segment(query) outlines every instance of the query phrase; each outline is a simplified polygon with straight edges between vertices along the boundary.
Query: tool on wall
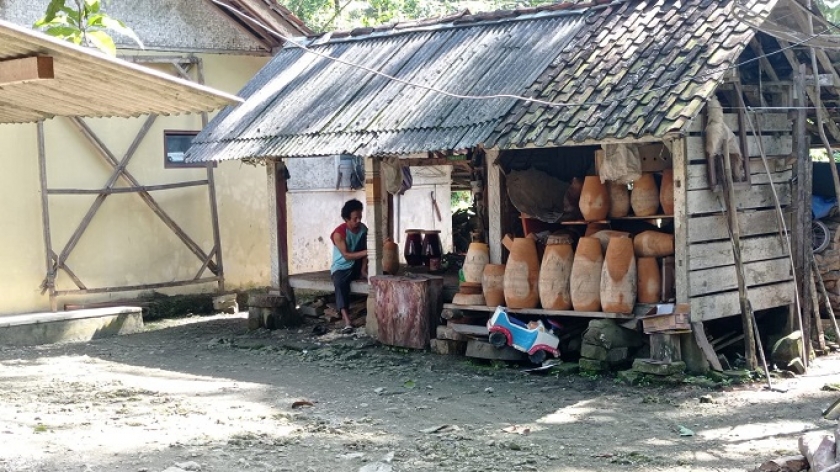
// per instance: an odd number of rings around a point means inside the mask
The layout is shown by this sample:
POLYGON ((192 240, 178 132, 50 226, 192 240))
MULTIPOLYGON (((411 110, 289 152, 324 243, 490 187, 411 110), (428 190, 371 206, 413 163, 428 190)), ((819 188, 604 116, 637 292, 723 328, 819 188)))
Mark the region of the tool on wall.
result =
POLYGON ((431 190, 430 195, 430 196, 432 203, 433 208, 437 218, 438 222, 442 222, 442 218, 435 196, 435 192, 431 190))

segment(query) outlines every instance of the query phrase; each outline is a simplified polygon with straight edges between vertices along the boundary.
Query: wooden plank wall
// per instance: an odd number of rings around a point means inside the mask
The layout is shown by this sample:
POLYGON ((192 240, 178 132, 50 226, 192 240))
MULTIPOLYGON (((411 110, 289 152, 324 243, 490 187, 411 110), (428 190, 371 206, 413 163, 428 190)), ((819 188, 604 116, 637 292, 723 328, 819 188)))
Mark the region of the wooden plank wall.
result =
MULTIPOLYGON (((759 310, 792 304, 795 288, 786 244, 779 235, 774 199, 770 179, 774 184, 789 226, 793 171, 792 146, 792 124, 786 114, 764 114, 752 117, 754 124, 758 120, 762 144, 767 155, 771 174, 767 176, 758 145, 759 137, 747 128, 748 148, 750 160, 751 187, 735 190, 741 234, 742 252, 750 301, 754 310, 759 310)), ((688 285, 687 294, 691 305, 692 321, 703 321, 741 314, 732 248, 727 228, 722 195, 709 187, 701 120, 697 119, 685 140, 687 167, 685 193, 687 212, 687 278, 688 285)), ((733 131, 738 134, 737 114, 727 114, 726 119, 733 131)))

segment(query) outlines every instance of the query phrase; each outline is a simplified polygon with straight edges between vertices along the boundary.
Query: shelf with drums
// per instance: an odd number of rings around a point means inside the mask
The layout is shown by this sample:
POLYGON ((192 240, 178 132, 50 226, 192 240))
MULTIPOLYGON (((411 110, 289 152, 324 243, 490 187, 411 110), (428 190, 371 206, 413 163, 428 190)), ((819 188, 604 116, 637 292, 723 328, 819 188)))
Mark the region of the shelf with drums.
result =
POLYGON ((473 243, 467 253, 460 292, 447 309, 491 312, 498 305, 506 306, 509 312, 523 315, 629 319, 648 311, 650 304, 674 302, 675 296, 675 239, 671 226, 673 219, 673 176, 670 168, 655 172, 644 172, 630 184, 604 181, 596 175, 574 180, 567 189, 562 212, 568 220, 554 223, 535 222, 530 215, 521 214, 524 237, 506 236, 503 242, 509 253, 506 264, 489 264, 484 243, 473 243))

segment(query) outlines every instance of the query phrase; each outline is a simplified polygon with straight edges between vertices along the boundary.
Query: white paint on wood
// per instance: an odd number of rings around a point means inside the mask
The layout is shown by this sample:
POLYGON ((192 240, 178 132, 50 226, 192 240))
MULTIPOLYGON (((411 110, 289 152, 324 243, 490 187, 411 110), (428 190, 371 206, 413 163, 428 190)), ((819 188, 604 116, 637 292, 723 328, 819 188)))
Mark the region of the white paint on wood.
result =
MULTIPOLYGON (((736 205, 738 210, 776 207, 776 203, 771 185, 766 184, 753 185, 748 189, 737 191, 736 205)), ((688 201, 688 213, 692 215, 707 213, 714 213, 723 211, 724 207, 723 201, 719 194, 708 190, 690 190, 687 197, 688 201)), ((789 181, 784 183, 774 184, 780 203, 783 207, 791 204, 791 185, 789 181)))
MULTIPOLYGON (((734 259, 732 251, 732 242, 728 240, 697 244, 691 244, 688 249, 690 270, 695 271, 715 267, 719 267, 734 264, 734 259)), ((773 235, 741 239, 742 262, 746 262, 774 259, 788 256, 785 247, 778 235, 773 235)))
MULTIPOLYGON (((691 297, 737 289, 736 272, 734 264, 728 266, 692 271, 689 292, 691 297)), ((777 259, 744 263, 745 281, 748 287, 756 285, 765 285, 771 283, 787 281, 792 279, 792 270, 789 258, 785 257, 777 259)))
MULTIPOLYGON (((738 212, 738 217, 742 237, 778 234, 778 227, 776 210, 755 210, 751 211, 738 212)), ((690 222, 693 227, 702 228, 702 231, 696 231, 689 234, 689 243, 695 244, 708 241, 728 239, 729 235, 727 228, 727 218, 723 213, 691 218, 690 222)), ((788 227, 790 227, 790 214, 786 212, 785 216, 788 227)))
MULTIPOLYGON (((692 320, 698 316, 704 321, 740 314, 739 293, 735 291, 691 299, 692 320)), ((758 287, 750 288, 749 293, 750 303, 754 311, 787 305, 793 302, 795 286, 792 281, 758 287)))

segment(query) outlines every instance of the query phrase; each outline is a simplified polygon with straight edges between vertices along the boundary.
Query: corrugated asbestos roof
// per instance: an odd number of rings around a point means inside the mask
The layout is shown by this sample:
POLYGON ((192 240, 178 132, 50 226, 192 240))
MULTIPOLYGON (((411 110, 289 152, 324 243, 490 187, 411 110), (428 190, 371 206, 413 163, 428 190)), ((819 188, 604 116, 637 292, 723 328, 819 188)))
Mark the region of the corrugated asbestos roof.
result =
MULTIPOLYGON (((480 144, 505 148, 562 145, 566 143, 662 136, 684 128, 716 88, 727 67, 732 65, 755 32, 731 17, 732 0, 627 0, 583 5, 559 4, 546 7, 471 15, 317 37, 308 44, 311 49, 380 71, 413 83, 426 85, 457 94, 516 94, 554 101, 594 103, 587 106, 544 107, 508 98, 473 100, 451 97, 394 81, 287 45, 242 91, 246 103, 222 112, 196 139, 188 154, 192 162, 241 158, 316 156, 343 153, 362 155, 401 154, 471 147, 480 144)), ((776 0, 740 0, 752 8, 770 10, 776 0)))
POLYGON ((102 117, 128 117, 151 113, 164 115, 215 110, 241 101, 238 97, 184 80, 147 68, 109 57, 95 50, 80 47, 4 21, 0 21, 0 61, 33 56, 49 56, 53 58, 54 78, 20 83, 0 84, 0 123, 24 123, 59 116, 102 117))

